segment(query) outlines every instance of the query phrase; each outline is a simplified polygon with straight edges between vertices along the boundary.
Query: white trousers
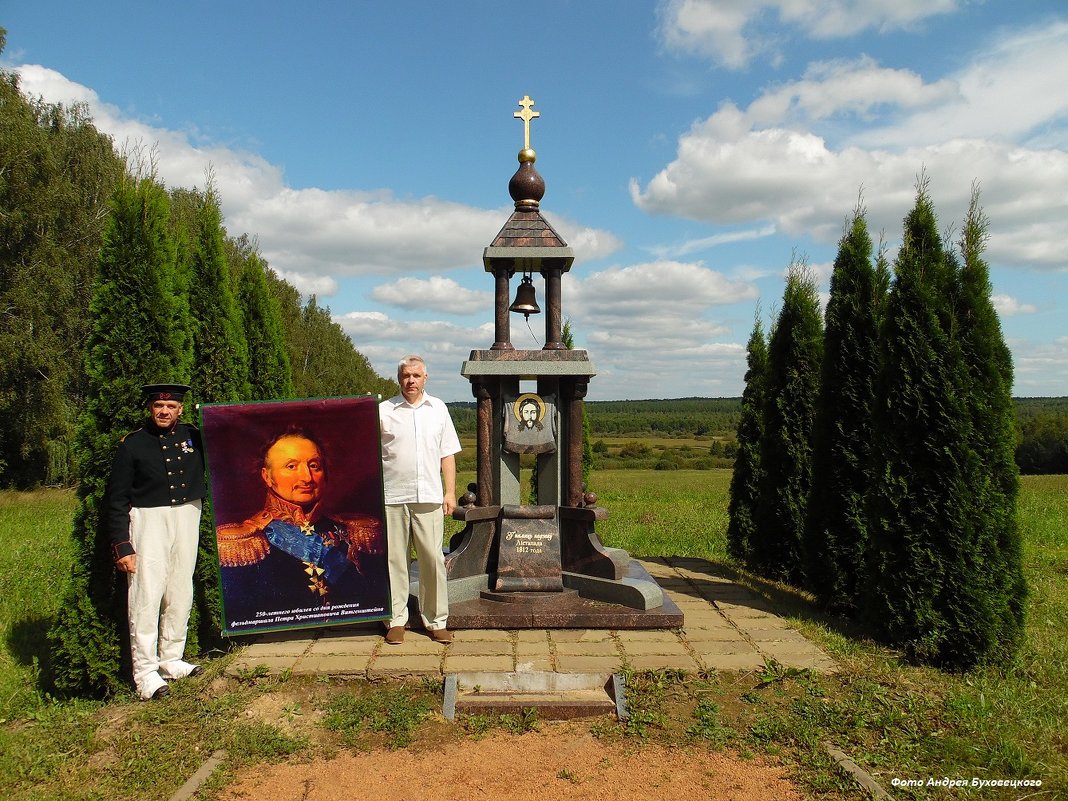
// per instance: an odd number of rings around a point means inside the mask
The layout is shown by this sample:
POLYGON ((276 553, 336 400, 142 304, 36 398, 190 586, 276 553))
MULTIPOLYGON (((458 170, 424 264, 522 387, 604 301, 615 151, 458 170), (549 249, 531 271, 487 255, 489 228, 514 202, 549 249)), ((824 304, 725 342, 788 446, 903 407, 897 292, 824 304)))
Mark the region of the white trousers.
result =
POLYGON ((193 575, 197 554, 202 502, 198 500, 175 507, 131 508, 130 536, 137 557, 136 572, 128 575, 128 609, 133 677, 141 697, 150 696, 162 683, 159 674, 160 668, 180 661, 184 654, 193 596, 193 575))
POLYGON ((423 624, 428 630, 445 629, 447 624, 448 608, 447 579, 443 554, 444 518, 441 503, 409 503, 405 504, 387 504, 385 508, 392 618, 389 626, 405 626, 408 620, 408 601, 410 592, 409 569, 410 546, 414 543, 419 566, 419 580, 418 603, 423 624))

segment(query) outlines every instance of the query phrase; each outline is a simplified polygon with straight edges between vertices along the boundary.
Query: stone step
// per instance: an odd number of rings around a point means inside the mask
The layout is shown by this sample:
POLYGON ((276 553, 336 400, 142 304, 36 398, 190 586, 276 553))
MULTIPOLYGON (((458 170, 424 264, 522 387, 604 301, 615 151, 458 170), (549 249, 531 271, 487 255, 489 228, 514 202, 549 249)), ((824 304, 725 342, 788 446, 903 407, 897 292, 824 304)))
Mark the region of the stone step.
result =
POLYGON ((510 673, 470 672, 446 674, 445 681, 443 716, 453 721, 457 714, 474 715, 526 714, 530 710, 536 710, 539 720, 563 720, 614 714, 620 719, 626 719, 622 677, 617 674, 567 674, 539 671, 523 671, 510 673))

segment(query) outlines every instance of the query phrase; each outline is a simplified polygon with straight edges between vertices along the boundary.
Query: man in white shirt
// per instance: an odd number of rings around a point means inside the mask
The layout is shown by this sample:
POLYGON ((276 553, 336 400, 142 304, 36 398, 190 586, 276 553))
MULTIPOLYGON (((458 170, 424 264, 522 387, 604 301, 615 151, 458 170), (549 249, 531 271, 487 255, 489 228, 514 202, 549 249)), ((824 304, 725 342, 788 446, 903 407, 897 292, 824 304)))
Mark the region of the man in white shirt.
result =
POLYGON ((452 641, 452 633, 447 630, 448 605, 447 580, 443 554, 444 516, 452 513, 456 506, 455 481, 455 456, 461 449, 448 409, 443 401, 426 393, 425 386, 428 377, 425 362, 420 356, 410 355, 399 363, 397 375, 402 394, 380 403, 381 438, 392 615, 385 641, 392 646, 403 642, 408 616, 410 546, 414 542, 419 566, 419 608, 423 623, 434 642, 447 643, 452 641))

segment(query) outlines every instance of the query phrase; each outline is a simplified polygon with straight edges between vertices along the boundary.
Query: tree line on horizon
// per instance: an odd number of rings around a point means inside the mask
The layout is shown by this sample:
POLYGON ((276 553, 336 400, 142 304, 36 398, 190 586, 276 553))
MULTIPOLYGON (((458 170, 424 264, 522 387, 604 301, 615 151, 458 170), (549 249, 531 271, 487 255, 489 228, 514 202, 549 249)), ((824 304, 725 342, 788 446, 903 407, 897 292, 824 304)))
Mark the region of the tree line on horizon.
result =
MULTIPOLYGON (((603 438, 668 438, 709 440, 709 455, 717 467, 729 466, 737 451, 737 442, 742 424, 743 397, 726 398, 701 398, 588 401, 584 404, 593 441, 593 470, 604 467, 603 438), (715 463, 727 458, 727 465, 715 463)), ((1014 399, 1016 426, 1016 462, 1022 474, 1068 474, 1068 397, 1021 397, 1014 399)), ((447 403, 460 436, 474 437, 476 428, 475 403, 461 401, 447 403)), ((610 467, 652 468, 647 452, 639 453, 636 445, 622 455, 627 458, 612 460, 610 467)))
POLYGON ((1026 590, 1017 522, 1016 410, 1012 396, 1013 366, 991 298, 988 268, 983 258, 988 226, 976 189, 955 250, 942 242, 925 175, 920 175, 915 205, 905 218, 902 245, 891 270, 882 247, 875 253, 859 203, 839 243, 825 315, 821 315, 816 283, 803 263, 791 265, 780 312, 766 337, 759 318, 750 337, 738 455, 730 489, 728 541, 730 553, 759 575, 809 590, 827 609, 856 618, 877 638, 901 649, 913 660, 955 670, 1011 660, 1022 636, 1026 590))

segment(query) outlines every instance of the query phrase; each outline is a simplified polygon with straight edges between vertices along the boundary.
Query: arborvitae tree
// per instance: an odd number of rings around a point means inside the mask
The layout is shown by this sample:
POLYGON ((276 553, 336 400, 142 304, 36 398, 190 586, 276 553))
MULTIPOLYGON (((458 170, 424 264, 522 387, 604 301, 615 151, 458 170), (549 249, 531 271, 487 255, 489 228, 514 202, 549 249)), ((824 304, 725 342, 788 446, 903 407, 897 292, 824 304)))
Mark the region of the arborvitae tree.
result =
MULTIPOLYGON (((210 181, 205 192, 179 190, 173 193, 177 228, 184 234, 180 240, 187 250, 179 264, 185 269, 193 331, 194 369, 191 382, 192 397, 196 403, 217 403, 247 400, 250 394, 248 348, 225 249, 221 213, 217 195, 210 181)), ((189 625, 191 649, 220 645, 221 598, 218 574, 217 543, 210 496, 204 503, 194 584, 194 606, 189 625)))
POLYGON ((302 309, 297 345, 297 354, 290 353, 295 389, 299 397, 323 397, 369 393, 386 395, 390 391, 400 391, 395 381, 385 380, 376 374, 365 356, 355 349, 350 338, 331 317, 329 308, 319 306, 314 294, 302 309))
POLYGON ((224 247, 224 235, 218 197, 210 182, 206 191, 176 190, 176 207, 192 205, 192 227, 183 238, 189 249, 188 258, 189 304, 194 324, 194 362, 196 367, 192 382, 192 396, 198 403, 239 401, 248 397, 248 348, 224 247))
POLYGON ((1017 524, 1018 471, 1014 456, 1016 435, 1015 406, 1012 396, 1013 372, 1012 356, 1004 340, 997 314, 992 303, 988 268, 982 257, 989 224, 980 206, 977 186, 974 190, 959 245, 964 262, 959 272, 959 290, 955 311, 970 390, 968 394, 975 451, 981 460, 983 472, 972 510, 976 528, 976 552, 987 558, 979 574, 990 582, 984 600, 991 605, 992 627, 984 641, 981 658, 1002 662, 1013 654, 1023 635, 1026 586, 1022 568, 1021 542, 1017 524))
POLYGON ((873 433, 872 421, 879 364, 879 320, 885 300, 886 287, 872 262, 872 246, 862 208, 858 205, 840 242, 831 280, 829 301, 826 310, 821 383, 813 437, 813 479, 805 528, 806 584, 823 604, 840 612, 853 612, 858 594, 867 537, 865 498, 874 481, 871 453, 873 433))
POLYGON ((400 387, 394 379, 377 375, 366 358, 358 351, 340 326, 331 319, 329 308, 319 306, 314 294, 302 308, 299 291, 268 269, 267 276, 269 288, 280 309, 290 363, 295 397, 315 397, 369 393, 390 397, 399 393, 400 387))
MULTIPOLYGON (((108 211, 108 200, 124 169, 107 136, 96 131, 82 105, 69 107, 28 100, 20 92, 17 74, 0 71, 0 221, 0 485, 26 489, 42 483, 65 484, 74 481, 71 446, 85 394, 84 348, 89 326, 89 296, 108 211)), ((0 28, 0 53, 5 42, 0 28)))
POLYGON ((308 397, 302 393, 302 388, 296 377, 300 369, 304 346, 303 341, 302 306, 300 293, 295 287, 280 277, 265 264, 265 275, 270 293, 279 309, 294 389, 296 397, 308 397))
POLYGON ((789 271, 782 307, 769 341, 766 395, 763 410, 764 429, 760 457, 761 472, 755 536, 749 541, 753 566, 766 576, 800 585, 803 579, 803 539, 806 508, 812 481, 811 437, 818 395, 822 350, 822 323, 816 282, 806 264, 794 262, 789 271))
POLYGON ((294 396, 289 359, 286 348, 280 310, 277 303, 270 293, 263 263, 257 255, 251 253, 245 260, 239 277, 238 298, 244 323, 245 335, 248 346, 250 400, 286 399, 294 396))
MULTIPOLYGON (((990 471, 975 446, 979 443, 972 389, 968 337, 963 337, 957 307, 965 293, 954 257, 943 250, 925 178, 920 182, 916 204, 905 220, 903 243, 895 264, 895 277, 884 318, 882 367, 876 421, 876 456, 880 479, 871 495, 867 568, 862 613, 872 631, 904 649, 912 658, 952 669, 965 669, 994 656, 1004 627, 1007 597, 996 597, 996 581, 991 573, 1005 567, 991 558, 988 524, 983 518, 999 508, 989 491, 990 471)), ((1004 362, 988 367, 991 378, 1004 379, 1004 362)), ((996 347, 988 352, 998 359, 996 347)))
POLYGON ((727 536, 728 553, 735 558, 751 566, 751 543, 756 535, 756 513, 758 505, 761 470, 760 447, 763 434, 763 409, 765 401, 767 372, 767 346, 761 321, 757 319, 747 345, 747 369, 743 394, 741 418, 737 428, 738 449, 730 484, 729 517, 727 536))
POLYGON ((115 192, 91 299, 92 327, 84 361, 89 393, 76 438, 79 504, 74 523, 75 552, 71 575, 50 637, 53 676, 57 689, 64 693, 100 696, 111 694, 123 686, 122 666, 127 638, 125 577, 115 571, 103 511, 112 455, 120 438, 147 421, 140 387, 151 382, 188 382, 192 371, 191 344, 181 316, 188 315, 183 296, 176 291, 175 248, 168 229, 168 201, 166 191, 151 177, 123 180, 115 192))
MULTIPOLYGON (((84 106, 65 107, 22 97, 15 73, 0 70, 0 247, 0 445, 0 486, 34 487, 42 482, 66 483, 75 479, 71 451, 77 423, 90 390, 83 366, 90 325, 89 302, 112 192, 126 169, 108 137, 95 130, 84 106)), ((217 270, 221 251, 248 249, 247 236, 233 242, 223 238, 217 198, 210 188, 206 196, 195 190, 178 190, 172 194, 173 235, 179 239, 180 269, 173 288, 177 299, 194 293, 194 304, 207 311, 196 318, 198 361, 208 369, 192 372, 195 402, 227 396, 212 387, 213 374, 242 384, 241 397, 248 397, 243 371, 248 367, 232 297, 242 262, 227 260, 230 284, 200 274, 202 268, 217 270)), ((379 378, 326 311, 313 304, 302 310, 298 292, 279 278, 273 282, 294 304, 283 306, 283 324, 290 354, 299 353, 313 368, 299 394, 346 394, 365 391, 391 394, 399 390, 394 380, 379 378)), ((188 314, 174 323, 184 328, 190 325, 188 314)), ((5 45, 5 31, 0 27, 0 53, 5 45)))

